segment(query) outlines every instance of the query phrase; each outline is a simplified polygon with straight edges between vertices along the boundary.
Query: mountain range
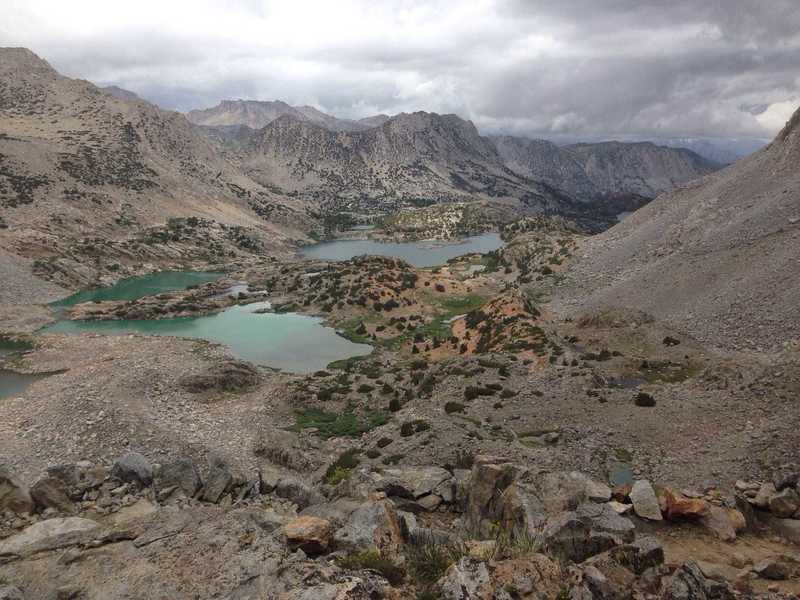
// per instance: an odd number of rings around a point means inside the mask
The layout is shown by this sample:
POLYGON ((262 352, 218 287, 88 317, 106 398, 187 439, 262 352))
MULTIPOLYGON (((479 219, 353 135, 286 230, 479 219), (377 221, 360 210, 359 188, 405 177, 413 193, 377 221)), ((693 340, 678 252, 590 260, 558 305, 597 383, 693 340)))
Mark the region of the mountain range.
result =
MULTIPOLYGON (((545 184, 585 203, 628 195, 650 198, 721 167, 687 149, 675 149, 648 143, 611 142, 560 146, 548 141, 508 136, 482 137, 472 123, 455 116, 420 112, 389 117, 385 114, 356 121, 341 120, 308 106, 294 107, 282 102, 238 101, 225 101, 210 109, 189 112, 186 116, 219 142, 236 149, 246 169, 278 187, 314 196, 334 194, 344 186, 350 194, 379 196, 387 192, 416 197, 437 189, 458 200, 466 192, 487 197, 523 198, 511 187, 532 187, 527 180, 545 184), (490 190, 486 185, 486 176, 506 184, 490 190), (398 173, 417 161, 412 178, 398 173), (479 165, 485 175, 476 177, 466 164, 479 165), (276 157, 288 158, 277 166, 269 162, 276 157), (348 132, 349 136, 329 135, 318 128, 334 133, 348 132), (328 184, 313 180, 313 173, 328 184), (431 177, 418 168, 423 164, 431 177), (381 168, 394 170, 391 176, 381 168)), ((539 201, 549 194, 539 189, 539 201)))
MULTIPOLYGON (((306 106, 294 107, 282 102, 233 101, 187 115, 163 110, 118 87, 99 88, 88 82, 64 77, 28 49, 0 49, 0 218, 0 247, 16 262, 14 268, 72 288, 133 273, 147 263, 162 268, 198 264, 269 248, 276 252, 321 234, 327 222, 346 212, 381 214, 443 202, 492 203, 519 214, 558 214, 570 217, 589 231, 600 231, 614 223, 618 212, 636 209, 661 192, 712 171, 716 166, 688 151, 656 147, 651 144, 589 144, 561 148, 545 142, 482 136, 471 122, 457 116, 423 112, 347 121, 306 106)), ((30 293, 36 295, 41 279, 30 279, 30 293)))

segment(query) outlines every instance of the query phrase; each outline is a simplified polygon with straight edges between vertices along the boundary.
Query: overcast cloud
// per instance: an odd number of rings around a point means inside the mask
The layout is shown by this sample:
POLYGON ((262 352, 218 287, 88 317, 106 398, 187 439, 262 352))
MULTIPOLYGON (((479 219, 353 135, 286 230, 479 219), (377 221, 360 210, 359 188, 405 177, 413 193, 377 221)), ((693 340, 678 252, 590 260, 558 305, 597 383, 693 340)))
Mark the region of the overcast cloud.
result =
POLYGON ((0 45, 28 46, 66 75, 127 88, 166 108, 182 110, 211 106, 224 98, 281 99, 293 104, 310 104, 343 118, 418 110, 456 113, 472 120, 485 132, 500 130, 524 134, 767 137, 774 135, 800 103, 800 0, 269 0, 136 0, 3 0, 0 4, 0 45))

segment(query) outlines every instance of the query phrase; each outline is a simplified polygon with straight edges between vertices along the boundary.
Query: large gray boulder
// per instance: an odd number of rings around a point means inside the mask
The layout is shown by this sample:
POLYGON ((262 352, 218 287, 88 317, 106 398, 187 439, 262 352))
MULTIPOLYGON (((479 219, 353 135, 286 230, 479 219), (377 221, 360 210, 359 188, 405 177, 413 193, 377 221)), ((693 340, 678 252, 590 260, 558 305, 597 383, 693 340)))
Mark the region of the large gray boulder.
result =
POLYGON ((355 551, 369 549, 377 549, 383 552, 393 552, 405 541, 404 529, 392 502, 387 500, 378 500, 366 502, 350 514, 346 524, 335 532, 334 537, 336 548, 355 551))
POLYGON ((218 503, 226 492, 230 490, 233 485, 235 479, 226 462, 221 457, 211 457, 209 464, 209 469, 202 494, 202 499, 207 502, 218 503))
POLYGON ((659 502, 652 486, 648 480, 639 480, 634 483, 629 496, 633 505, 634 512, 640 517, 646 519, 654 521, 661 521, 663 518, 659 502))
POLYGON ((0 512, 7 511, 15 513, 32 513, 34 510, 34 503, 27 487, 10 472, 7 468, 0 466, 0 512))
POLYGON ((542 534, 544 545, 552 555, 574 562, 582 562, 590 557, 624 544, 633 542, 635 537, 634 525, 630 520, 619 515, 607 504, 586 503, 580 506, 574 511, 564 513, 549 518, 542 534))
POLYGON ((0 556, 14 556, 25 557, 40 552, 58 549, 89 542, 100 536, 102 530, 99 524, 92 520, 76 517, 50 519, 38 522, 28 527, 23 531, 0 542, 0 556))
POLYGON ((430 466, 428 467, 407 467, 387 469, 382 472, 375 488, 386 493, 390 497, 394 496, 414 501, 422 508, 436 507, 442 502, 452 503, 455 498, 455 480, 449 472, 441 467, 430 466))
POLYGON ((156 486, 159 491, 174 488, 189 497, 193 497, 202 488, 202 481, 200 473, 197 467, 192 459, 188 457, 180 457, 163 465, 156 479, 156 486))
POLYGON ((273 491, 274 494, 282 498, 289 500, 297 505, 298 509, 302 510, 310 506, 325 502, 325 497, 318 491, 306 483, 294 477, 282 477, 277 483, 273 491))
POLYGON ((37 508, 40 510, 51 508, 64 513, 70 513, 74 511, 75 507, 73 503, 68 496, 66 488, 62 481, 53 477, 47 476, 40 479, 30 487, 30 494, 37 508))
POLYGON ((153 468, 149 461, 142 455, 136 452, 129 452, 116 460, 112 467, 111 475, 122 482, 129 483, 137 483, 144 486, 150 485, 153 480, 153 468))
POLYGON ((498 457, 484 456, 477 456, 475 461, 469 481, 469 486, 464 517, 465 529, 472 535, 478 537, 492 537, 497 523, 503 511, 502 496, 505 491, 515 480, 519 472, 518 468, 506 460, 498 457))
POLYGON ((442 598, 449 600, 468 600, 480 598, 489 598, 492 590, 491 578, 485 562, 469 557, 464 557, 452 565, 438 583, 442 598))
POLYGON ((770 498, 768 502, 769 509, 771 513, 780 518, 792 518, 800 509, 800 494, 793 487, 784 487, 770 498))
POLYGON ((734 594, 730 586, 726 583, 719 582, 706 578, 699 567, 695 562, 688 562, 675 571, 673 575, 664 582, 661 594, 661 600, 733 600, 734 594))

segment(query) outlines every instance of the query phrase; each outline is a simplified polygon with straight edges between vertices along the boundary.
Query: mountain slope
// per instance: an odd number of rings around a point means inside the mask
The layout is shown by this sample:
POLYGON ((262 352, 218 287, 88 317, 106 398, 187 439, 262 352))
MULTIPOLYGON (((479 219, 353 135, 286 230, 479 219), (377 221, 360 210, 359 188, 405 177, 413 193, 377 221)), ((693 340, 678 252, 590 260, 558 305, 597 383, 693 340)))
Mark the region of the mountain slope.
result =
POLYGON ((605 306, 626 306, 646 311, 693 335, 726 347, 771 347, 798 342, 800 332, 800 209, 800 110, 768 147, 728 168, 677 191, 662 196, 605 233, 589 240, 582 252, 582 259, 573 266, 559 300, 569 312, 605 306))
POLYGON ((599 191, 575 156, 552 142, 538 139, 529 139, 511 136, 493 136, 491 138, 504 162, 511 170, 524 176, 546 182, 555 187, 563 190, 579 199, 590 200, 599 195, 599 191))
POLYGON ((646 142, 631 143, 613 142, 578 144, 561 147, 546 140, 533 140, 509 136, 498 136, 491 138, 507 166, 519 174, 543 181, 568 193, 581 200, 592 201, 605 197, 632 194, 651 199, 661 193, 717 170, 719 166, 686 149, 669 148, 646 142))
POLYGON ((378 127, 358 132, 334 132, 306 121, 286 116, 279 118, 254 134, 249 143, 242 146, 240 159, 244 169, 252 178, 273 189, 311 201, 349 207, 374 208, 402 203, 427 204, 443 201, 492 200, 507 202, 531 211, 575 212, 584 209, 569 196, 546 185, 518 175, 505 166, 492 143, 479 135, 473 124, 454 115, 418 112, 395 116, 378 127))
POLYGON ((719 165, 712 163, 689 150, 663 147, 647 142, 633 143, 605 142, 596 144, 576 144, 565 147, 575 157, 600 193, 604 194, 624 192, 636 194, 647 197, 653 197, 718 169, 719 165))
POLYGON ((18 48, 0 49, 0 198, 1 216, 0 247, 32 261, 40 275, 69 286, 92 282, 97 276, 125 274, 147 262, 153 264, 198 254, 198 246, 207 254, 217 240, 219 253, 234 251, 236 235, 257 236, 263 244, 282 244, 294 226, 303 226, 306 218, 301 207, 271 194, 222 158, 181 114, 163 111, 146 102, 132 99, 121 100, 85 81, 64 78, 31 51, 18 48), (152 237, 151 232, 167 228, 173 220, 190 218, 198 225, 190 233, 152 237))

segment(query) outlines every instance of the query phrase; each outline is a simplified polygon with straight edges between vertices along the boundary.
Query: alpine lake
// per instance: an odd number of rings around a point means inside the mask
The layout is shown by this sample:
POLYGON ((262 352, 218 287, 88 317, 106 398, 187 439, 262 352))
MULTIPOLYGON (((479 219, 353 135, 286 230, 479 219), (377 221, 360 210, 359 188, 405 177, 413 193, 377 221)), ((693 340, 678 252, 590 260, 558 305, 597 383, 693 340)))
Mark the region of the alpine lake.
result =
MULTIPOLYGON (((257 302, 245 305, 237 305, 211 315, 150 320, 60 320, 40 330, 42 334, 56 333, 65 334, 98 333, 110 335, 136 334, 204 339, 226 345, 239 358, 261 365, 296 373, 309 373, 324 369, 332 362, 370 354, 373 349, 370 345, 351 342, 338 334, 335 329, 324 325, 322 318, 291 313, 272 313, 269 302, 257 302)), ((440 265, 457 256, 472 253, 484 253, 502 247, 502 242, 498 234, 484 234, 449 243, 427 241, 423 242, 387 243, 368 240, 347 240, 326 242, 302 248, 299 253, 302 257, 339 261, 366 254, 398 257, 417 267, 431 267, 440 265)), ((132 300, 218 280, 222 273, 185 271, 161 272, 125 279, 110 287, 81 291, 51 305, 58 314, 79 303, 97 301, 132 300)), ((46 375, 27 375, 0 369, 0 397, 21 394, 27 386, 46 375)))

